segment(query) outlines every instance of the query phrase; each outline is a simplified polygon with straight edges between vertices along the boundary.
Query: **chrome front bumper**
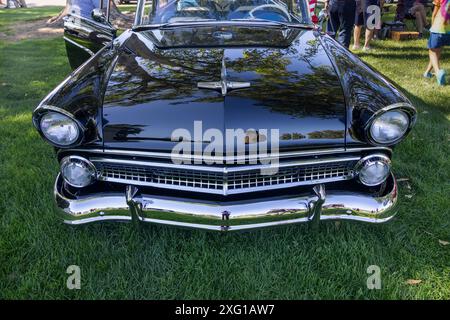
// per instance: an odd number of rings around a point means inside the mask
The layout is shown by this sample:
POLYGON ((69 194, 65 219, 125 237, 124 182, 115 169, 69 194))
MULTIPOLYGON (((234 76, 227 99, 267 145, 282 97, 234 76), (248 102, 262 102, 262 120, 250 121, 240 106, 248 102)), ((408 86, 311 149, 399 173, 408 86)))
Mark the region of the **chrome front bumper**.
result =
POLYGON ((387 183, 387 188, 382 196, 374 196, 368 193, 337 190, 326 191, 324 185, 316 185, 311 189, 311 193, 297 196, 256 199, 232 202, 209 202, 191 199, 155 196, 140 193, 136 186, 127 186, 125 193, 112 192, 92 194, 72 199, 65 196, 62 178, 58 176, 55 184, 54 193, 57 205, 62 211, 64 222, 72 225, 76 225, 99 221, 125 221, 146 222, 183 227, 222 231, 229 231, 250 229, 305 222, 312 222, 316 223, 320 220, 354 220, 375 223, 380 223, 390 220, 394 215, 394 208, 397 201, 397 186, 395 178, 392 174, 387 183))

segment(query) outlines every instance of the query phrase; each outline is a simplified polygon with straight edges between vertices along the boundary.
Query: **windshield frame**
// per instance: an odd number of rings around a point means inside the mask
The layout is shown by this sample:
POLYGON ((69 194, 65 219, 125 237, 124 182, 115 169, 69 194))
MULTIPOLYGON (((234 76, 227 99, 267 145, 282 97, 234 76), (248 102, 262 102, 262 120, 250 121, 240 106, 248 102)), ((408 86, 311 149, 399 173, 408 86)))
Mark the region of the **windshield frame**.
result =
MULTIPOLYGON (((303 28, 315 28, 310 15, 306 15, 308 20, 304 23, 297 22, 293 23, 289 22, 280 22, 268 20, 253 19, 243 20, 222 20, 200 21, 172 22, 174 23, 154 23, 146 24, 142 23, 145 12, 146 0, 138 0, 136 10, 135 19, 132 28, 133 31, 137 31, 149 29, 156 29, 168 27, 183 27, 190 26, 233 25, 258 26, 303 28)), ((307 13, 309 13, 309 1, 303 0, 307 8, 307 13)), ((157 4, 160 0, 151 0, 157 4)))

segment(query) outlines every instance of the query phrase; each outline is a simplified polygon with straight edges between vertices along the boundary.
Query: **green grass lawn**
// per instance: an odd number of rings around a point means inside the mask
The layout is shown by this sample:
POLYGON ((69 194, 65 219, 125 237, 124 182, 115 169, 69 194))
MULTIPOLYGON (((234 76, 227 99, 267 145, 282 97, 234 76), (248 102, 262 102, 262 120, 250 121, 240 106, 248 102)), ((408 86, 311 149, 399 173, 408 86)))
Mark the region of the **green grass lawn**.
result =
MULTIPOLYGON (((450 299, 450 245, 441 245, 438 240, 450 241, 450 180, 449 143, 450 87, 438 87, 435 82, 422 79, 421 75, 427 62, 426 40, 402 42, 385 41, 376 43, 374 52, 360 55, 363 59, 397 83, 412 100, 419 112, 418 123, 408 139, 396 148, 393 161, 396 176, 409 178, 410 190, 404 182, 400 184, 399 215, 390 223, 377 225, 343 222, 336 226, 333 222, 322 223, 319 232, 312 232, 307 226, 301 225, 243 233, 220 234, 153 226, 137 230, 130 224, 105 223, 73 228, 62 224, 54 207, 52 189, 58 166, 51 147, 42 140, 31 124, 31 113, 39 101, 70 73, 62 38, 8 42, 0 41, 0 188, 0 298, 94 299, 115 298, 160 299, 223 299, 305 299, 376 299, 450 299), (66 267, 77 264, 81 269, 81 290, 67 290, 66 285, 66 267), (382 286, 381 290, 367 290, 367 267, 376 264, 381 268, 382 286), (405 283, 409 279, 423 280, 420 284, 412 285, 405 283)), ((12 20, 15 11, 0 11, 0 21, 12 20)), ((443 57, 444 67, 450 71, 448 50, 443 57)), ((35 16, 48 9, 32 9, 35 16)))
POLYGON ((0 32, 5 32, 9 33, 11 32, 10 28, 12 24, 21 22, 25 21, 29 21, 38 20, 44 18, 49 18, 57 14, 62 8, 57 6, 50 6, 46 7, 34 8, 12 9, 0 9, 0 32))

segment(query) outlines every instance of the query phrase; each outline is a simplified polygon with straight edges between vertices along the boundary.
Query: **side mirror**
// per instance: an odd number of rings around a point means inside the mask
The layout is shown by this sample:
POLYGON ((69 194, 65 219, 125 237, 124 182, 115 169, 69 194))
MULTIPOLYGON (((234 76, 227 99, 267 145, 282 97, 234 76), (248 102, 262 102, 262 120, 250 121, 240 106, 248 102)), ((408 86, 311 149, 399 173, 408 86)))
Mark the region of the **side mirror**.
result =
POLYGON ((92 10, 91 15, 92 19, 97 22, 104 24, 107 24, 107 19, 105 15, 101 9, 97 8, 96 8, 92 10))

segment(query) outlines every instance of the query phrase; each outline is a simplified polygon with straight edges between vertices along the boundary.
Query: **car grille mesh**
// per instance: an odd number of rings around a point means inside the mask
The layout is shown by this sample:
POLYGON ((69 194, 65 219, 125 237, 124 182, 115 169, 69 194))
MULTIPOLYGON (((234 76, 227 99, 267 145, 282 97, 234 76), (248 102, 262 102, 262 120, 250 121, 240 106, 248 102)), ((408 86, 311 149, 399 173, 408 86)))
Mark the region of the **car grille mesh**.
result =
POLYGON ((281 167, 276 174, 270 175, 263 175, 260 170, 254 170, 223 173, 188 169, 152 167, 129 165, 113 163, 96 163, 100 180, 131 184, 144 185, 185 190, 223 194, 240 193, 254 191, 259 188, 263 189, 280 188, 324 182, 344 180, 352 178, 354 161, 343 162, 325 163, 303 166, 285 167, 281 167))

